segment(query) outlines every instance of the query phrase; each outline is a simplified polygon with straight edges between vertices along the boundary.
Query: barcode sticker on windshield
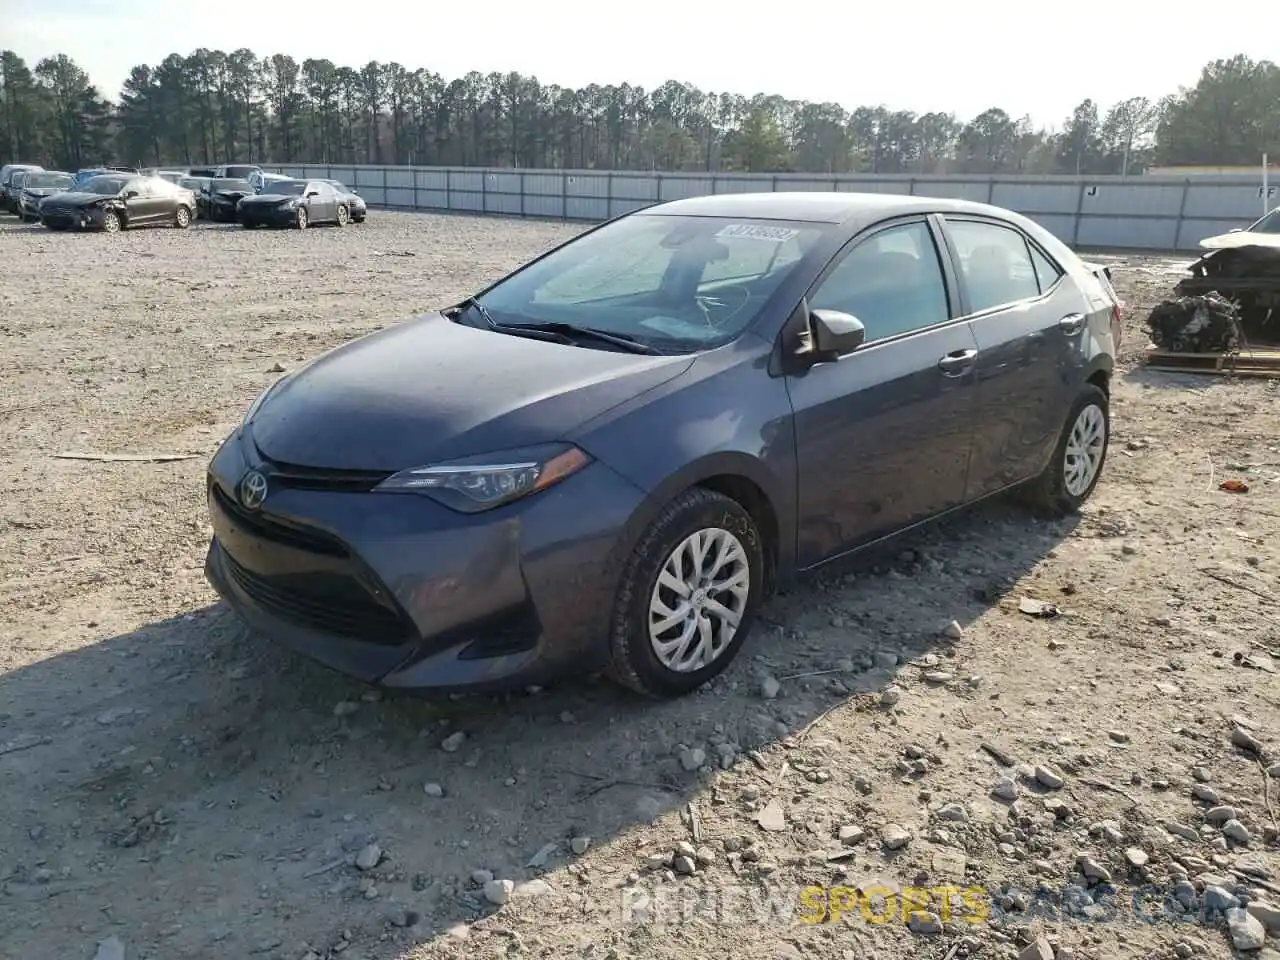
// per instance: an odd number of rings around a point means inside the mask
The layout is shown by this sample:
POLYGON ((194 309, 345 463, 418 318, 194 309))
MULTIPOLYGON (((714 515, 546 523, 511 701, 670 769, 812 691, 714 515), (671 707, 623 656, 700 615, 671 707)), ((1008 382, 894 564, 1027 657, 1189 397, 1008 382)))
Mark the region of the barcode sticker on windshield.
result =
POLYGON ((752 224, 731 224, 724 227, 714 235, 719 238, 735 238, 759 240, 780 243, 790 240, 798 235, 799 230, 791 228, 764 226, 752 224))

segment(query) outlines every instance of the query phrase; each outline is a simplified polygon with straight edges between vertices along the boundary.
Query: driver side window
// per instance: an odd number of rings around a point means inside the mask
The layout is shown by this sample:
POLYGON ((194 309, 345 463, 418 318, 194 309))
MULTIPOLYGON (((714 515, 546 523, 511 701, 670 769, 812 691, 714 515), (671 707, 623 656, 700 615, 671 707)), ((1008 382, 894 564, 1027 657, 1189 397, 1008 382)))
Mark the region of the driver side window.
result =
POLYGON ((835 310, 850 314, 862 322, 869 342, 929 327, 950 320, 946 286, 936 247, 927 223, 920 221, 886 228, 858 242, 823 280, 809 299, 809 308, 835 310))

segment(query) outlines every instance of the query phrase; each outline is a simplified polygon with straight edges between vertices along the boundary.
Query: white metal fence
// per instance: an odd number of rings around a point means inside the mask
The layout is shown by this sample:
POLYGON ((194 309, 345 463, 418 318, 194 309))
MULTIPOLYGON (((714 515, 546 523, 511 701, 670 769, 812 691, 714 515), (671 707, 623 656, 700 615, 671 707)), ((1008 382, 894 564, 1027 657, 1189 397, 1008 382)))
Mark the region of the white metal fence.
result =
POLYGON ((1008 208, 1035 219, 1066 242, 1076 247, 1181 251, 1195 249, 1200 239, 1252 223, 1276 200, 1277 186, 1263 187, 1259 178, 1236 176, 1167 177, 961 176, 758 174, 558 170, 285 164, 267 168, 290 176, 338 179, 357 189, 370 205, 401 210, 442 211, 594 221, 606 219, 656 202, 700 195, 768 191, 828 191, 894 193, 976 200, 1008 208))

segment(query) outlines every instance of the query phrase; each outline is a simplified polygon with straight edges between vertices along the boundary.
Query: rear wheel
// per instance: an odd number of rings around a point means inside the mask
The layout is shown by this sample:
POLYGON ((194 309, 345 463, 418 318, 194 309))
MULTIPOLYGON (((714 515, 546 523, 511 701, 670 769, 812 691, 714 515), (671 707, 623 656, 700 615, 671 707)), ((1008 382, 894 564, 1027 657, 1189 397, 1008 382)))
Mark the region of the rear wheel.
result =
POLYGON ((123 223, 120 217, 117 213, 109 211, 103 216, 102 225, 105 232, 112 234, 119 232, 123 227, 123 223))
POLYGON ((177 228, 184 229, 190 225, 191 221, 191 211, 185 206, 179 206, 176 211, 174 223, 177 228))
POLYGON ((663 509, 640 540, 625 566, 612 615, 610 675, 619 683, 654 698, 680 696, 699 687, 723 671, 734 658, 748 635, 764 586, 764 554, 762 538, 750 514, 731 497, 695 487, 680 495, 663 509))
POLYGON ((1029 501, 1039 509, 1058 515, 1076 512, 1094 491, 1102 473, 1109 441, 1109 404, 1107 394, 1095 384, 1087 384, 1071 407, 1053 456, 1042 474, 1027 487, 1029 501))

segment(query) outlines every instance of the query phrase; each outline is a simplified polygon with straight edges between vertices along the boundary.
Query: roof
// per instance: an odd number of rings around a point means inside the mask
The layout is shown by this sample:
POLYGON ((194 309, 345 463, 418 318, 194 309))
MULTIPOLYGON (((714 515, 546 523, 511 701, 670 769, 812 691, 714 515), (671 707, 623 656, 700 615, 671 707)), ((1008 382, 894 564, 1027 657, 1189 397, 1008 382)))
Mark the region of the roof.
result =
POLYGON ((987 213, 1009 218, 1009 211, 983 204, 962 200, 883 193, 825 192, 768 192, 713 195, 675 200, 644 209, 645 214, 767 219, 803 222, 843 223, 851 220, 874 219, 921 212, 987 213))

